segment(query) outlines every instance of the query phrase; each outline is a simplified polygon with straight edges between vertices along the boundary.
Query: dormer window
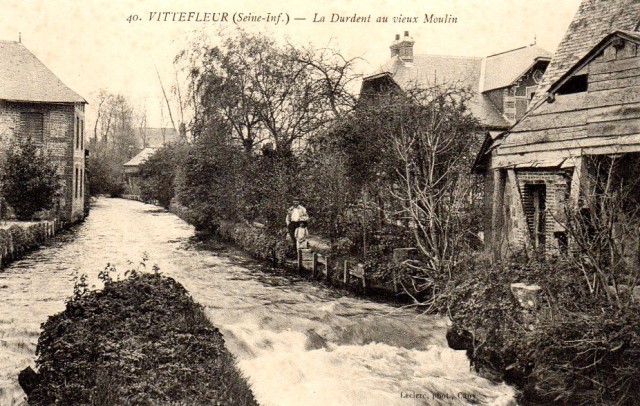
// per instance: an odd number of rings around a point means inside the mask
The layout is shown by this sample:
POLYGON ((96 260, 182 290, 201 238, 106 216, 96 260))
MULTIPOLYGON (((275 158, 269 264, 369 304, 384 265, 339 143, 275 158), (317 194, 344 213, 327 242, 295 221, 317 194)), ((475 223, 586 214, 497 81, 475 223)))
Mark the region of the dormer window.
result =
POLYGON ((588 74, 582 74, 580 75, 576 75, 567 80, 562 86, 558 89, 557 94, 562 95, 578 93, 585 92, 588 90, 588 74))

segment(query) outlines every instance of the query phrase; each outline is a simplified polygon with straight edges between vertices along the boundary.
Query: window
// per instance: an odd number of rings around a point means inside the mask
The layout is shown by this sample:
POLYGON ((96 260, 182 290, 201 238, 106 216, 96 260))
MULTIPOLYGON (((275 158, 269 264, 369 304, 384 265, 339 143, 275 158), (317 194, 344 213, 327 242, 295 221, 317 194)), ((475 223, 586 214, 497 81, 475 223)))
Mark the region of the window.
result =
POLYGON ((80 146, 80 118, 78 117, 76 117, 76 140, 75 147, 77 150, 80 146))
POLYGON ((33 112, 22 112, 21 115, 21 132, 24 138, 32 138, 30 139, 37 143, 42 143, 44 140, 44 117, 43 113, 33 112))
POLYGON ((79 196, 79 169, 76 165, 75 172, 75 198, 77 199, 79 196))
POLYGON ((577 75, 572 77, 568 80, 559 88, 557 92, 559 95, 572 94, 577 93, 584 92, 588 90, 588 74, 583 74, 581 75, 577 75))
POLYGON ((80 149, 84 150, 84 120, 80 120, 80 149))

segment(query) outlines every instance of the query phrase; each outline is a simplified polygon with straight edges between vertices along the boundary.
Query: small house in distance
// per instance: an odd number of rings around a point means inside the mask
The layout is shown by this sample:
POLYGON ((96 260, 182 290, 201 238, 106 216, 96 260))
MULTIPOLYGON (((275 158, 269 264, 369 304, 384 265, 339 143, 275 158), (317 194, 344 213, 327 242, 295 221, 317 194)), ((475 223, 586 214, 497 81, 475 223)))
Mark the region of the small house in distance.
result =
MULTIPOLYGON (((600 176, 599 170, 615 160, 617 166, 609 175, 616 179, 616 185, 634 185, 639 177, 640 149, 640 36, 638 30, 640 19, 640 2, 629 0, 583 0, 544 76, 540 91, 533 97, 533 107, 520 121, 481 152, 476 161, 476 171, 485 174, 488 193, 485 229, 487 248, 497 258, 508 250, 531 247, 548 255, 562 252, 570 247, 572 242, 568 235, 566 214, 570 208, 580 211, 586 201, 601 193, 593 182, 600 176)), ((635 189, 630 196, 640 202, 640 189, 635 189)), ((627 241, 636 247, 633 257, 638 258, 637 241, 627 241)))
POLYGON ((29 137, 48 153, 57 165, 58 174, 62 181, 62 193, 58 204, 59 216, 66 221, 76 221, 84 218, 85 184, 84 119, 86 100, 68 87, 20 42, 8 41, 0 41, 0 149, 6 149, 14 139, 29 137))
POLYGON ((139 181, 140 165, 144 163, 150 156, 160 148, 165 145, 178 142, 180 137, 177 131, 173 128, 162 127, 158 128, 146 127, 141 127, 136 129, 136 140, 142 149, 131 159, 123 164, 124 173, 126 182, 126 195, 136 199, 139 198, 140 192, 139 181))

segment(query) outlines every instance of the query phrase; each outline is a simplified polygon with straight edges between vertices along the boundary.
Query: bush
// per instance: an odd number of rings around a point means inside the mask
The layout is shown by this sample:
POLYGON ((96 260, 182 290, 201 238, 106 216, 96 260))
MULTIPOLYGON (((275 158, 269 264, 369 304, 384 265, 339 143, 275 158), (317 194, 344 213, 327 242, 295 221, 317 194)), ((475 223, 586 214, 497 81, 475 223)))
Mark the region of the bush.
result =
POLYGON ((199 230, 208 230, 214 228, 219 221, 240 218, 243 212, 242 201, 243 190, 239 178, 242 173, 242 155, 218 133, 212 133, 200 137, 185 156, 183 165, 175 180, 176 193, 179 203, 189 208, 193 214, 194 225, 199 230))
POLYGON ((17 218, 21 220, 30 220, 36 212, 50 209, 54 206, 59 188, 59 181, 56 171, 56 167, 51 158, 38 148, 32 140, 29 138, 21 142, 13 145, 7 151, 1 177, 2 193, 5 199, 14 210, 17 218))
POLYGON ((86 282, 83 277, 76 283, 74 297, 68 301, 64 311, 47 319, 38 342, 36 364, 39 370, 35 379, 36 385, 28 393, 29 404, 91 404, 100 405, 123 404, 229 404, 256 405, 253 395, 242 375, 236 368, 233 356, 226 350, 222 335, 208 321, 201 306, 195 303, 184 288, 174 280, 157 274, 140 274, 133 271, 126 280, 114 282, 108 277, 109 268, 100 274, 105 283, 104 290, 88 292, 86 282))
POLYGON ((287 233, 286 229, 281 229, 279 233, 274 235, 263 228, 259 228, 245 224, 226 222, 221 222, 218 232, 218 235, 224 239, 232 242, 243 248, 247 252, 255 258, 265 260, 271 261, 274 266, 284 263, 286 254, 292 245, 286 237, 287 233))
POLYGON ((524 391, 523 402, 577 404, 632 404, 640 394, 640 375, 637 367, 640 363, 640 306, 633 302, 630 293, 624 297, 624 305, 618 306, 605 300, 604 296, 594 297, 582 283, 582 272, 561 259, 544 263, 527 261, 519 258, 502 264, 469 263, 446 285, 440 283, 441 290, 436 301, 440 312, 449 314, 458 333, 468 332, 472 342, 468 343, 472 360, 477 370, 497 372, 509 382, 520 386, 524 391), (517 282, 540 285, 543 290, 540 307, 534 315, 526 313, 511 293, 510 285, 517 282))

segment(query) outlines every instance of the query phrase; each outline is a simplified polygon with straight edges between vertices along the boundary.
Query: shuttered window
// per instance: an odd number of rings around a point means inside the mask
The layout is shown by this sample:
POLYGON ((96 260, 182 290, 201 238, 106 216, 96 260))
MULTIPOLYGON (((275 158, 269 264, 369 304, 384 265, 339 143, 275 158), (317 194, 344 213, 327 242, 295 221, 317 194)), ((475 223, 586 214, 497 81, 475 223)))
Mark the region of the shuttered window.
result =
POLYGON ((22 135, 25 139, 30 138, 35 142, 44 142, 44 118, 43 113, 31 112, 22 112, 21 115, 21 131, 22 135))

